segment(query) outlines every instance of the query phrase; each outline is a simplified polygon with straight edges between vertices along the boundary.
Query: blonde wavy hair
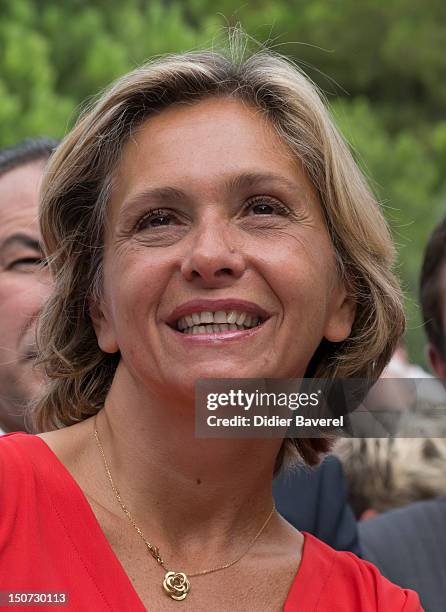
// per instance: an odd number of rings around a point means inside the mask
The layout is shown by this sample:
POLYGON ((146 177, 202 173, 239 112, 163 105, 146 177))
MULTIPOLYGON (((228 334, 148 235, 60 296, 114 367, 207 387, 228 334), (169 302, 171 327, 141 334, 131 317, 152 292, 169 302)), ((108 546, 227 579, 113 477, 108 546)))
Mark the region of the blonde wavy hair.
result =
MULTIPOLYGON (((89 313, 88 302, 101 296, 104 226, 114 173, 123 147, 133 130, 155 114, 174 104, 191 104, 212 96, 227 96, 241 100, 264 114, 298 158, 319 195, 341 274, 357 307, 353 328, 348 340, 335 344, 322 341, 308 368, 307 376, 365 378, 374 381, 387 363, 404 328, 404 317, 399 286, 391 270, 394 259, 394 249, 389 231, 379 206, 334 124, 315 86, 289 59, 264 49, 251 53, 232 40, 226 50, 194 52, 163 56, 147 63, 116 81, 81 116, 54 155, 47 170, 42 189, 40 223, 44 246, 55 281, 55 289, 42 314, 38 332, 39 357, 48 378, 48 385, 33 410, 35 427, 39 431, 67 426, 95 414, 103 405, 119 359, 119 354, 111 355, 100 351, 89 313)), ((311 465, 318 462, 320 454, 328 450, 330 444, 324 439, 285 440, 277 460, 279 467, 287 457, 298 455, 311 465)))

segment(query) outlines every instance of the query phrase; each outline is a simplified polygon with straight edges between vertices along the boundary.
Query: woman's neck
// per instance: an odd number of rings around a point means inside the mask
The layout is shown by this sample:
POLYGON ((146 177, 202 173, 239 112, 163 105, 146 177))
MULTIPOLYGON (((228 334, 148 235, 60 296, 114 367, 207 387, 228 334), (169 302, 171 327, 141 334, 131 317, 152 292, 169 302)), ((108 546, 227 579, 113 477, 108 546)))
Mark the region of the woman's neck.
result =
MULTIPOLYGON (((274 463, 281 441, 272 439, 199 439, 195 437, 194 405, 169 398, 168 404, 163 398, 139 389, 129 383, 129 377, 121 376, 116 379, 108 396, 105 408, 97 415, 97 429, 115 483, 125 503, 148 539, 173 551, 190 551, 192 545, 197 551, 206 545, 206 550, 227 550, 229 541, 246 541, 255 534, 270 511, 273 503, 271 491, 274 463)), ((101 474, 110 501, 111 488, 102 469, 101 474)))

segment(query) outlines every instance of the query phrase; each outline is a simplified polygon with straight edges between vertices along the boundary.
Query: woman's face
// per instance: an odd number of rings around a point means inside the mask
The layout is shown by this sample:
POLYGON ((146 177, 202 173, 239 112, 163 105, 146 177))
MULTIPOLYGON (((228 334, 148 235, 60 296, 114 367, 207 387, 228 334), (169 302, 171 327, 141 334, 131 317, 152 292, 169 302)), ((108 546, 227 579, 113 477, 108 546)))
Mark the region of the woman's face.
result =
POLYGON ((171 107, 145 122, 125 146, 116 174, 115 187, 109 206, 105 248, 103 299, 92 310, 100 347, 107 352, 121 351, 121 364, 139 385, 191 394, 197 378, 303 377, 309 361, 323 337, 339 342, 349 336, 354 310, 337 275, 334 251, 324 223, 320 202, 304 171, 261 113, 231 98, 211 98, 191 106, 171 107))

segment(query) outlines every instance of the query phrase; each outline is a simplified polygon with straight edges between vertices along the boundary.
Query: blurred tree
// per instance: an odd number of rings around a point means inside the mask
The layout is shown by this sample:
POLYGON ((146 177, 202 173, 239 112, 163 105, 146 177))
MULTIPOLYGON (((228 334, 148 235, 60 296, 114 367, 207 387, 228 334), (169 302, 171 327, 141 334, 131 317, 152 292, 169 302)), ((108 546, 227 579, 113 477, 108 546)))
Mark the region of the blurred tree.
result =
POLYGON ((26 0, 18 0, 7 5, 7 9, 2 7, 2 17, 0 24, 0 144, 10 144, 26 136, 48 133, 61 133, 73 107, 73 101, 62 95, 56 94, 55 83, 56 77, 51 58, 51 49, 48 42, 36 26, 38 19, 36 8, 33 3, 26 0))
POLYGON ((154 54, 178 51, 195 47, 204 41, 204 35, 187 24, 180 6, 159 0, 152 2, 141 2, 137 0, 111 1, 66 0, 62 3, 55 3, 49 0, 16 0, 12 3, 1 0, 0 45, 0 145, 10 144, 26 135, 30 136, 45 133, 62 136, 76 118, 78 105, 88 97, 96 94, 113 80, 154 54))

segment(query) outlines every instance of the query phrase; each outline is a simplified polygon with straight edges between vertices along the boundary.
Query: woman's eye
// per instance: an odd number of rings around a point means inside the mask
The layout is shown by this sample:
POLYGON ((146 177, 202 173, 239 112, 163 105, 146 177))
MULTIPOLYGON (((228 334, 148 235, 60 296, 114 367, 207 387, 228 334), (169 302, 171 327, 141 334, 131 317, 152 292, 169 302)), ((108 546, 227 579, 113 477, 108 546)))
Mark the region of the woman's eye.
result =
POLYGON ((155 227, 160 226, 169 225, 171 220, 169 216, 165 215, 157 215, 159 216, 153 217, 148 221, 148 225, 155 227))
POLYGON ((256 214, 271 214, 274 212, 274 208, 269 204, 257 204, 252 207, 252 211, 256 214))
POLYGON ((175 221, 175 217, 169 211, 155 210, 157 211, 152 211, 146 215, 137 223, 136 230, 141 230, 160 227, 169 226, 175 221))
POLYGON ((256 197, 250 199, 247 203, 248 212, 249 212, 255 215, 271 215, 275 214, 285 216, 290 212, 287 207, 277 200, 272 198, 262 197, 256 197))

